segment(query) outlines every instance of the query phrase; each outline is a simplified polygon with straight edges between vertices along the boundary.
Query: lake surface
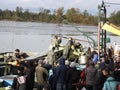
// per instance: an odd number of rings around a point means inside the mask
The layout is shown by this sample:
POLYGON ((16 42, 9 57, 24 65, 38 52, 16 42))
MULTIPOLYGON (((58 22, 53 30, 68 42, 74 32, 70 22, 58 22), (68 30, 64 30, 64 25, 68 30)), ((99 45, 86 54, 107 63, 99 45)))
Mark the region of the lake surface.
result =
MULTIPOLYGON (((94 39, 95 42, 97 42, 97 27, 95 26, 75 25, 77 26, 67 25, 61 25, 53 24, 43 23, 29 22, 25 22, 7 21, 0 21, 0 52, 4 52, 13 51, 17 48, 18 48, 23 52, 46 52, 48 50, 49 46, 51 43, 51 39, 53 34, 62 34, 60 35, 68 37, 72 36, 74 38, 83 40, 87 40, 87 39, 80 31, 84 32, 88 32, 86 34, 94 39), (76 26, 79 29, 78 31, 76 28, 76 26)), ((120 44, 120 37, 118 36, 112 36, 108 33, 109 35, 107 37, 111 38, 111 42, 107 44, 108 48, 111 44, 112 46, 115 41, 116 41, 117 44, 120 44)), ((89 43, 85 42, 81 42, 82 45, 87 47, 90 46, 89 43)), ((64 44, 68 41, 66 39, 62 39, 62 44, 64 44)))

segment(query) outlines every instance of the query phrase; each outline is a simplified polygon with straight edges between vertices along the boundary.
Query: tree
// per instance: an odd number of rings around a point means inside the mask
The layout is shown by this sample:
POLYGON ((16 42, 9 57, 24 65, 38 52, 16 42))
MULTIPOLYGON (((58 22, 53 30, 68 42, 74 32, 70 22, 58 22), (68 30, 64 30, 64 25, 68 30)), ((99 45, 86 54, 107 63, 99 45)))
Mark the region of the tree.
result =
POLYGON ((4 13, 4 18, 9 19, 11 19, 12 15, 12 12, 10 10, 6 9, 4 13))
POLYGON ((84 10, 83 13, 84 17, 89 17, 89 14, 87 10, 84 10))
POLYGON ((75 8, 70 8, 72 9, 68 9, 66 13, 66 17, 69 22, 73 22, 74 21, 74 17, 77 13, 76 14, 75 8))
MULTIPOLYGON (((85 24, 92 24, 96 25, 97 23, 97 17, 95 16, 91 16, 93 15, 89 14, 87 10, 83 10, 85 11, 81 13, 80 10, 81 9, 76 8, 72 8, 68 9, 65 13, 64 11, 64 7, 59 8, 56 10, 51 10, 40 7, 42 8, 39 8, 39 13, 31 12, 30 13, 29 9, 27 9, 24 11, 22 7, 16 7, 16 9, 17 10, 13 11, 7 9, 2 11, 1 9, 0 12, 0 17, 1 21, 3 19, 11 20, 24 21, 36 21, 45 22, 50 23, 48 22, 55 23, 66 23, 66 25, 69 21, 70 23, 85 24)), ((120 19, 118 18, 120 17, 119 14, 120 12, 116 12, 118 13, 113 13, 109 19, 112 22, 119 24, 120 19)))
POLYGON ((23 15, 23 19, 26 21, 30 20, 30 14, 29 9, 26 9, 23 15))
POLYGON ((58 8, 58 10, 56 10, 56 17, 57 23, 61 23, 63 19, 63 15, 64 7, 60 7, 62 8, 58 8))
POLYGON ((3 19, 3 12, 0 8, 0 20, 3 19))
POLYGON ((22 13, 23 9, 22 7, 16 7, 16 11, 15 16, 16 20, 21 20, 22 16, 22 15, 23 11, 22 13))
POLYGON ((120 11, 116 12, 113 12, 110 16, 109 21, 114 24, 119 25, 120 25, 120 11))

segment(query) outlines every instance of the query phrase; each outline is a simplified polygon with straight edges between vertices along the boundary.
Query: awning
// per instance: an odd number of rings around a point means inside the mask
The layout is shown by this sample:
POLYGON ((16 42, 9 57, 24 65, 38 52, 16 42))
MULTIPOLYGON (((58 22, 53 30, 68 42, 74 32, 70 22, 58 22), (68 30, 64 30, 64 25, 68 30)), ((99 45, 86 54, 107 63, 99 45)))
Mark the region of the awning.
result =
POLYGON ((120 28, 112 24, 109 24, 105 23, 102 28, 102 29, 112 33, 116 35, 119 35, 120 37, 120 28))

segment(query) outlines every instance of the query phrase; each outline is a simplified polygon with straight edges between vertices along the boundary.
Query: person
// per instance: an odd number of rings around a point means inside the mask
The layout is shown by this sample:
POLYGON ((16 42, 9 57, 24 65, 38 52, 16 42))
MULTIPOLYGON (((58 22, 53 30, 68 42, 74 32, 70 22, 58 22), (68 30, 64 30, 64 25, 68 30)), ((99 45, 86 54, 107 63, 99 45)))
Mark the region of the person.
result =
POLYGON ((95 78, 97 71, 97 69, 96 69, 93 61, 91 61, 89 65, 90 65, 86 70, 85 72, 86 76, 86 89, 89 90, 93 90, 93 86, 94 84, 95 78))
POLYGON ((83 47, 80 42, 76 42, 75 45, 75 50, 79 52, 82 52, 83 51, 83 47))
POLYGON ((43 61, 41 60, 39 60, 38 65, 35 70, 36 71, 37 85, 37 90, 42 90, 44 85, 47 84, 48 72, 44 67, 43 69, 43 61))
POLYGON ((113 73, 114 76, 117 81, 120 82, 120 57, 117 57, 115 61, 115 69, 113 73))
POLYGON ((54 36, 51 41, 52 43, 52 47, 54 47, 58 49, 59 49, 59 45, 61 42, 61 37, 57 36, 59 35, 54 35, 54 36))
POLYGON ((19 49, 15 49, 15 53, 14 58, 19 60, 20 58, 21 60, 21 54, 19 49))
POLYGON ((105 57, 103 55, 100 60, 99 67, 100 70, 102 70, 106 68, 106 66, 105 57))
POLYGON ((87 57, 89 57, 91 54, 91 48, 89 46, 86 52, 87 57))
POLYGON ((114 50, 112 46, 110 46, 111 53, 111 57, 114 58, 114 50))
POLYGON ((105 82, 107 77, 103 75, 102 71, 105 69, 99 69, 97 72, 96 76, 95 77, 94 85, 93 86, 93 90, 102 90, 104 83, 105 82))
POLYGON ((91 50, 91 53, 89 57, 88 58, 89 61, 94 61, 92 62, 97 63, 98 59, 98 54, 93 47, 91 50))
POLYGON ((26 76, 26 86, 27 90, 33 90, 34 86, 34 82, 35 72, 35 67, 33 63, 33 61, 28 61, 24 67, 24 72, 26 76))
POLYGON ((11 65, 11 74, 16 75, 17 75, 17 70, 20 66, 19 60, 14 60, 16 61, 10 62, 7 64, 11 65))
POLYGON ((68 40, 68 41, 64 48, 63 53, 64 58, 69 59, 70 53, 70 52, 72 45, 74 45, 73 39, 70 37, 68 40))
POLYGON ((23 67, 19 67, 17 70, 18 75, 16 75, 18 76, 13 79, 12 87, 12 90, 26 90, 26 78, 24 72, 24 68, 23 67))
POLYGON ((55 51, 54 53, 55 47, 52 47, 52 49, 48 51, 47 56, 48 63, 53 66, 54 66, 55 58, 55 51))
POLYGON ((55 74, 56 82, 57 86, 56 84, 56 90, 66 90, 66 76, 67 66, 65 64, 65 58, 64 57, 60 57, 59 61, 58 59, 59 64, 56 68, 56 74, 55 72, 56 76, 55 74))
POLYGON ((24 66, 25 62, 25 58, 29 57, 29 55, 27 55, 27 54, 22 52, 22 54, 19 49, 16 49, 14 55, 13 56, 13 60, 16 60, 14 61, 18 60, 20 64, 20 66, 24 66))
POLYGON ((117 90, 117 86, 118 82, 114 79, 116 78, 113 78, 110 74, 109 68, 108 70, 107 68, 102 71, 103 75, 105 75, 107 78, 104 84, 103 89, 104 90, 117 90))
POLYGON ((11 61, 8 62, 8 64, 10 64, 14 66, 19 66, 19 64, 21 57, 20 50, 18 49, 16 49, 14 54, 13 57, 11 55, 11 61))
POLYGON ((52 67, 49 71, 49 79, 48 80, 50 85, 50 89, 52 90, 56 90, 56 67, 58 66, 56 66, 52 67))
POLYGON ((85 89, 86 87, 86 77, 85 73, 86 75, 86 70, 89 66, 89 62, 86 62, 84 70, 83 68, 80 74, 79 84, 80 82, 80 84, 78 88, 80 90, 84 87, 85 89))
POLYGON ((66 74, 66 78, 67 88, 66 90, 76 90, 76 84, 79 80, 79 72, 76 67, 77 64, 75 62, 71 62, 70 67, 67 72, 66 74), (75 85, 74 86, 74 84, 75 84, 75 85))

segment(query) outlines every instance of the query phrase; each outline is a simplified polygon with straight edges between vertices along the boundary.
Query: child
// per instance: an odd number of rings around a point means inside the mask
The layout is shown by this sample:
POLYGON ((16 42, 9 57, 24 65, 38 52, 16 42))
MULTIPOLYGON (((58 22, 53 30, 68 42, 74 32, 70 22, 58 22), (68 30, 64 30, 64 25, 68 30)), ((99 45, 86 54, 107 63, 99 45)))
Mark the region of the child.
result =
POLYGON ((24 72, 24 67, 19 67, 17 71, 18 74, 17 77, 16 76, 13 80, 12 87, 13 90, 25 90, 25 84, 26 80, 25 76, 23 72, 24 72))

